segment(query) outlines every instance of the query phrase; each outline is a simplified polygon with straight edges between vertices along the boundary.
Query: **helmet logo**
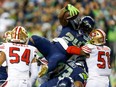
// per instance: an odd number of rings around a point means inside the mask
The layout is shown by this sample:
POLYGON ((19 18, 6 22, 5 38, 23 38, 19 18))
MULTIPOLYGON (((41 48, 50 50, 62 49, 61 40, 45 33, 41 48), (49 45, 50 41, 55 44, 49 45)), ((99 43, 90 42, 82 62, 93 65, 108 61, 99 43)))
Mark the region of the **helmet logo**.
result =
POLYGON ((96 35, 95 31, 94 33, 93 31, 92 36, 95 37, 96 35))

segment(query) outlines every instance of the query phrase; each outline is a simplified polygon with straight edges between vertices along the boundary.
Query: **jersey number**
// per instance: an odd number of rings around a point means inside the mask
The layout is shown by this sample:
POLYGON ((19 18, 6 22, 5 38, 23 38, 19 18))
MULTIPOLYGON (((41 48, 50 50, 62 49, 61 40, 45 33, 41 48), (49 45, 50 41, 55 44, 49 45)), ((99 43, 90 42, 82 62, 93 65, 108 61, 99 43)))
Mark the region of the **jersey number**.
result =
POLYGON ((74 45, 80 46, 84 43, 86 42, 82 41, 81 41, 76 38, 75 37, 74 35, 69 32, 65 34, 67 35, 62 38, 66 41, 67 44, 70 42, 74 45))
POLYGON ((101 62, 102 62, 102 64, 100 63, 97 64, 98 67, 102 69, 106 68, 106 62, 108 64, 108 68, 110 68, 110 56, 109 52, 104 53, 106 52, 103 51, 99 51, 101 52, 98 52, 98 61, 101 62), (106 56, 107 57, 107 61, 104 60, 103 56, 106 56))
POLYGON ((69 77, 73 71, 72 68, 71 68, 68 66, 66 66, 65 69, 66 69, 62 74, 62 75, 57 78, 60 80, 65 77, 69 77))
POLYGON ((9 52, 9 57, 15 57, 15 59, 11 59, 10 62, 10 63, 14 64, 12 63, 19 63, 20 61, 21 58, 21 61, 25 62, 27 66, 29 64, 30 52, 30 50, 29 49, 25 49, 25 50, 21 56, 17 53, 14 53, 14 51, 20 51, 20 48, 16 47, 11 47, 9 48, 10 52, 9 50, 10 54, 9 52))

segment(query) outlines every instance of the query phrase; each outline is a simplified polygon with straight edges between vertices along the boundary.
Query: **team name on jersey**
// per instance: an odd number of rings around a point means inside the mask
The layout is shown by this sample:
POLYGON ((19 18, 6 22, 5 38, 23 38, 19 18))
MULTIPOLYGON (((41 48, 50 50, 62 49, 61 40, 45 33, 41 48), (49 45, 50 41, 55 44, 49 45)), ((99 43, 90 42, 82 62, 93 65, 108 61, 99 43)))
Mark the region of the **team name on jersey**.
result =
POLYGON ((101 47, 97 46, 97 49, 100 50, 109 50, 108 47, 101 47))
POLYGON ((82 44, 86 44, 84 43, 89 39, 85 36, 82 38, 86 41, 81 40, 83 41, 77 39, 77 37, 76 39, 74 35, 73 37, 73 33, 72 35, 69 31, 67 34, 66 32, 66 36, 62 37, 68 45, 69 41, 70 42, 74 45, 77 46, 81 46, 82 44))
POLYGON ((28 47, 28 45, 23 44, 19 44, 13 43, 13 45, 17 46, 28 47))

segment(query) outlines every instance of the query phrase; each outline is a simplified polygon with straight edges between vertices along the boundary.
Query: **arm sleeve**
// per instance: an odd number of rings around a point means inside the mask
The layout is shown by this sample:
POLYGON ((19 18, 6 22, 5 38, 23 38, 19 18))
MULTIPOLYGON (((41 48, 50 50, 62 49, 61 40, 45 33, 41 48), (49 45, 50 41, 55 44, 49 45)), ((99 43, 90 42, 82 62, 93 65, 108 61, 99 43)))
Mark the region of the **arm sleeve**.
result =
POLYGON ((80 48, 76 46, 69 46, 66 51, 68 52, 66 53, 73 54, 80 55, 81 53, 81 48, 80 48))
POLYGON ((91 48, 89 48, 92 47, 91 44, 90 47, 89 47, 89 45, 85 45, 80 48, 84 51, 84 52, 88 54, 92 52, 92 48, 91 48))

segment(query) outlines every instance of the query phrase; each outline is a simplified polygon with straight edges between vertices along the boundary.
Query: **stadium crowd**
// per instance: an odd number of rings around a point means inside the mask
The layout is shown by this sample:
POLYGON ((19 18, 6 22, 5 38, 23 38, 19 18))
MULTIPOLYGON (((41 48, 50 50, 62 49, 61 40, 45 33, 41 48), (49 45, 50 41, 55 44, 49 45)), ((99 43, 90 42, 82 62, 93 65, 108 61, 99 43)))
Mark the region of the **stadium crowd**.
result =
POLYGON ((58 14, 62 7, 63 7, 68 3, 72 4, 80 10, 80 15, 83 16, 88 15, 92 17, 96 20, 96 27, 103 29, 106 33, 107 37, 107 44, 111 49, 112 50, 111 55, 112 66, 115 66, 116 69, 116 9, 116 1, 114 0, 0 0, 0 42, 2 42, 3 38, 2 40, 3 33, 4 33, 9 30, 11 30, 14 26, 19 25, 23 26, 27 29, 29 36, 33 35, 34 34, 41 36, 43 36, 51 40, 55 37, 57 37, 60 32, 61 28, 61 26, 57 17, 58 14))

